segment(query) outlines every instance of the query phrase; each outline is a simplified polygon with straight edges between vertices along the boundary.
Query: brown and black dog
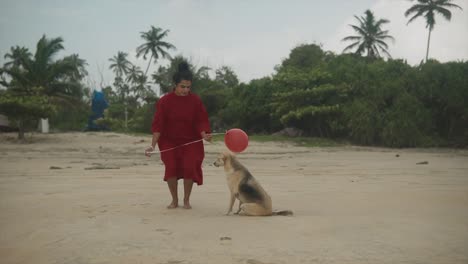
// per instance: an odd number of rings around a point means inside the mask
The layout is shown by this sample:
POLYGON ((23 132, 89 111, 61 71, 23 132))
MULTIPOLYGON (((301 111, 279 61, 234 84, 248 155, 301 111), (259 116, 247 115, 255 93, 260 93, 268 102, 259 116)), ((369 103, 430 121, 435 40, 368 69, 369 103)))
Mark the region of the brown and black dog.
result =
POLYGON ((214 164, 217 167, 223 166, 227 178, 227 182, 231 195, 227 215, 231 213, 236 197, 239 201, 239 207, 236 214, 240 214, 252 216, 288 215, 293 215, 291 210, 272 212, 272 202, 271 198, 258 182, 247 169, 246 167, 242 165, 232 153, 228 152, 225 152, 220 154, 214 164))

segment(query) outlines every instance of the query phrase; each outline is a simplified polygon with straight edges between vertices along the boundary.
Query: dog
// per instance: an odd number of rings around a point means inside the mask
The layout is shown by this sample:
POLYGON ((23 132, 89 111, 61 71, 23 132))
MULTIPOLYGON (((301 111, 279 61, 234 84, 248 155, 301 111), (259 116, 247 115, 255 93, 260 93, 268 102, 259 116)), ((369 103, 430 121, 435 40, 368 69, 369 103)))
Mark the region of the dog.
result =
POLYGON ((235 155, 229 152, 224 152, 219 155, 213 165, 217 167, 223 166, 227 178, 227 182, 230 192, 230 199, 227 214, 228 216, 232 211, 236 198, 239 200, 239 206, 238 210, 235 214, 254 216, 288 215, 292 215, 292 211, 287 210, 283 211, 272 211, 272 202, 271 198, 268 194, 248 170, 248 169, 239 162, 235 156, 235 155))

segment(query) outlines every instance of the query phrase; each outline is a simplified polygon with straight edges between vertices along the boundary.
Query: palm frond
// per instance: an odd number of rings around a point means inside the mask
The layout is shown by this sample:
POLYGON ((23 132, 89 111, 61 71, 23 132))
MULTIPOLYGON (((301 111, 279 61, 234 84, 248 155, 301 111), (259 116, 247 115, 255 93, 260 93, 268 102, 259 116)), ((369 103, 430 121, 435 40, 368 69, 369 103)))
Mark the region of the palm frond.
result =
POLYGON ((413 13, 424 13, 426 10, 427 6, 425 5, 420 4, 416 4, 412 6, 407 10, 405 11, 404 15, 407 17, 413 13))
POLYGON ((358 42, 353 43, 347 46, 343 51, 343 53, 352 49, 356 47, 356 46, 360 44, 359 40, 358 42))
POLYGON ((363 37, 357 36, 349 36, 342 39, 342 41, 357 40, 359 40, 363 37))
POLYGON ((415 14, 408 20, 407 25, 417 18, 424 14, 425 11, 424 10, 420 10, 415 13, 417 14, 415 14))
POLYGON ((463 10, 460 6, 452 3, 451 4, 452 0, 436 0, 434 4, 437 6, 441 6, 449 8, 460 8, 458 9, 463 10))
POLYGON ((388 49, 388 43, 387 45, 384 41, 378 40, 376 40, 377 45, 384 47, 386 49, 388 49))
POLYGON ((375 27, 380 28, 381 25, 389 23, 390 21, 386 19, 380 19, 375 25, 375 27))
POLYGON ((451 12, 447 9, 442 7, 438 7, 434 9, 434 11, 442 15, 446 20, 450 21, 452 16, 451 12))
POLYGON ((350 25, 354 30, 362 36, 364 36, 368 35, 368 33, 365 28, 362 28, 354 25, 350 25))

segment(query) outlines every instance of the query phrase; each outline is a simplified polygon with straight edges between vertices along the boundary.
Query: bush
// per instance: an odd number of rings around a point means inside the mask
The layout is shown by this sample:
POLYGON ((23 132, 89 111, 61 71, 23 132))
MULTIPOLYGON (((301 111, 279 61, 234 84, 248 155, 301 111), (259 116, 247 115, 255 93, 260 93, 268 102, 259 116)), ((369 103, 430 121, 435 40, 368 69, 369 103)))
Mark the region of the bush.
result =
POLYGON ((386 111, 384 118, 382 134, 381 136, 383 145, 390 147, 413 147, 427 144, 430 141, 428 136, 431 118, 430 113, 416 98, 406 93, 405 93, 396 99, 393 106, 386 111))
POLYGON ((370 145, 378 144, 380 132, 382 128, 380 113, 376 105, 368 101, 360 99, 356 99, 350 106, 345 107, 344 114, 344 119, 347 124, 349 131, 349 136, 352 141, 359 144, 370 145))
POLYGON ((80 131, 85 128, 90 114, 89 107, 82 103, 75 105, 62 105, 58 108, 56 113, 50 117, 49 121, 52 127, 60 131, 80 131))
POLYGON ((128 127, 130 131, 134 132, 147 133, 151 133, 152 120, 153 120, 154 115, 155 111, 154 104, 146 104, 141 107, 135 110, 135 112, 133 116, 129 121, 128 127))

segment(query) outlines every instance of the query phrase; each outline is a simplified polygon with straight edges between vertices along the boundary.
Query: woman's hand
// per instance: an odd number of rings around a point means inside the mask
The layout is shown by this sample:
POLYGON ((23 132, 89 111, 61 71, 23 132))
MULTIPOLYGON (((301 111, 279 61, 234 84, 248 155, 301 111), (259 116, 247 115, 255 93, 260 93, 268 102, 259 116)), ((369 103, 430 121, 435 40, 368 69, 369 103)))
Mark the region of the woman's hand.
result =
POLYGON ((151 141, 151 145, 145 150, 145 156, 150 157, 154 153, 151 153, 155 150, 155 146, 159 140, 160 136, 160 132, 153 132, 153 136, 151 141))
POLYGON ((209 142, 211 142, 212 138, 212 135, 207 133, 204 131, 201 132, 201 137, 205 140, 209 142))
POLYGON ((145 150, 145 156, 150 157, 151 157, 153 150, 154 152, 154 147, 150 146, 145 150))

